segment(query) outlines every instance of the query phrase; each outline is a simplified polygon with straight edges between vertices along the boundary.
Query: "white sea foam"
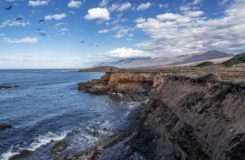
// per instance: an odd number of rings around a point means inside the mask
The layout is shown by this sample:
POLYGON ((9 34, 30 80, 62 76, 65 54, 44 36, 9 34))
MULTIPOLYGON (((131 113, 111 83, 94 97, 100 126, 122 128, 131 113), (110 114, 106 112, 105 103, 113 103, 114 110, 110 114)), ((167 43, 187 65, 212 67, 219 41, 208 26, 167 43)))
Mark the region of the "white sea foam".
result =
POLYGON ((112 126, 112 124, 109 120, 105 120, 105 121, 100 124, 100 125, 102 128, 107 127, 108 128, 112 126))
POLYGON ((11 157, 18 154, 23 150, 35 151, 36 150, 41 147, 48 144, 53 141, 59 141, 65 138, 66 136, 69 132, 67 131, 65 132, 61 132, 63 133, 56 134, 52 132, 48 132, 47 134, 38 136, 29 146, 22 148, 18 146, 11 146, 8 151, 2 154, 0 158, 2 160, 7 160, 11 157), (18 149, 13 149, 16 148, 18 149))
POLYGON ((130 101, 132 102, 128 102, 128 108, 132 108, 130 109, 137 107, 141 104, 140 102, 130 101))
POLYGON ((13 151, 13 146, 11 146, 9 150, 1 155, 0 159, 3 160, 7 160, 11 157, 16 155, 19 154, 19 151, 13 151))
POLYGON ((129 111, 125 113, 125 116, 128 116, 130 113, 130 111, 129 111))
POLYGON ((39 148, 43 146, 48 144, 49 143, 53 141, 59 141, 65 138, 68 133, 69 132, 64 132, 60 134, 55 134, 51 132, 46 133, 48 134, 38 136, 34 142, 32 142, 28 148, 26 148, 27 150, 34 151, 39 148))
POLYGON ((79 150, 83 150, 96 144, 99 140, 98 138, 86 133, 80 133, 82 134, 78 135, 71 140, 70 143, 71 143, 70 145, 75 148, 79 148, 79 150))

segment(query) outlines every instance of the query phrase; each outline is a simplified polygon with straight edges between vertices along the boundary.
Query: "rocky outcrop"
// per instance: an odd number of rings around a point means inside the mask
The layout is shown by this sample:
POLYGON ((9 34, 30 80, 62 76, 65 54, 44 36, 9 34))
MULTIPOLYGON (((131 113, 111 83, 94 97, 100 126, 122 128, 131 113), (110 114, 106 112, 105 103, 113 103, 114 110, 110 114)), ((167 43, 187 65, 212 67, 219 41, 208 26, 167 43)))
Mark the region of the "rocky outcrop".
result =
POLYGON ((145 72, 147 73, 133 72, 107 72, 101 79, 93 80, 88 82, 82 83, 80 83, 78 89, 87 91, 91 93, 101 94, 108 93, 116 92, 127 93, 134 93, 132 94, 139 93, 146 94, 152 89, 153 81, 155 73, 145 72))
POLYGON ((28 150, 24 150, 19 153, 9 158, 9 160, 17 160, 24 159, 32 155, 33 152, 28 150))
POLYGON ((19 86, 14 86, 4 85, 0 85, 0 89, 9 89, 18 87, 19 86))
POLYGON ((170 160, 175 159, 206 160, 210 159, 217 160, 221 160, 225 159, 236 160, 245 159, 245 105, 244 101, 245 97, 245 86, 244 79, 238 82, 223 80, 219 74, 205 73, 201 75, 195 76, 158 72, 114 72, 108 72, 101 79, 91 81, 87 83, 81 83, 79 88, 86 91, 94 93, 108 93, 113 92, 141 94, 145 94, 149 96, 150 100, 145 108, 140 115, 139 119, 141 123, 138 133, 129 143, 130 148, 146 158, 147 159, 161 159, 170 160))
POLYGON ((9 128, 12 128, 12 126, 8 124, 4 123, 0 123, 0 131, 2 131, 9 128))
MULTIPOLYGON (((158 77, 156 84, 151 96, 152 100, 148 105, 147 109, 142 116, 142 120, 143 128, 149 131, 152 136, 150 140, 153 150, 145 153, 143 152, 148 158, 155 159, 212 159, 217 159, 221 160, 226 159, 244 159, 245 147, 245 121, 244 117, 245 113, 245 107, 244 103, 245 95, 245 83, 240 83, 220 82, 214 78, 215 76, 209 75, 198 78, 190 78, 174 76, 165 76, 163 75, 158 77)), ((138 139, 145 139, 144 137, 146 132, 140 132, 138 139)))
POLYGON ((60 141, 59 141, 56 143, 54 145, 51 151, 53 151, 51 152, 55 154, 60 152, 66 149, 68 145, 67 144, 65 141, 66 140, 62 140, 60 141))

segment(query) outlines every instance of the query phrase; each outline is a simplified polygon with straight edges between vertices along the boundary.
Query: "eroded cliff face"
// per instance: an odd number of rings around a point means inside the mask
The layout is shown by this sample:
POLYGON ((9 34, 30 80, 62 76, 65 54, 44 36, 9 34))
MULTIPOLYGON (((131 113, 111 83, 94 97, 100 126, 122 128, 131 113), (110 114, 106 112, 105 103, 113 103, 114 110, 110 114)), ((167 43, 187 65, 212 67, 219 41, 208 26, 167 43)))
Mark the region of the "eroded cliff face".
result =
POLYGON ((114 92, 129 93, 143 93, 149 95, 150 99, 146 107, 140 115, 141 126, 139 127, 139 131, 130 144, 130 147, 142 155, 147 159, 188 159, 197 160, 213 159, 217 160, 230 159, 245 159, 245 105, 244 101, 245 97, 245 84, 241 82, 222 81, 218 75, 212 74, 205 74, 201 76, 191 77, 165 73, 135 73, 118 72, 114 73, 106 73, 100 80, 96 80, 80 84, 80 89, 84 89, 90 92, 92 90, 93 93, 109 93, 114 92))
POLYGON ((129 93, 147 93, 152 89, 154 77, 155 77, 155 73, 140 73, 134 72, 130 73, 126 72, 107 72, 101 79, 89 81, 90 82, 80 83, 79 85, 79 89, 88 91, 88 92, 100 94, 116 92, 129 93))
POLYGON ((153 135, 155 149, 153 152, 155 156, 155 159, 166 157, 167 155, 171 155, 169 159, 221 159, 245 159, 245 105, 244 101, 245 97, 245 85, 241 83, 220 82, 215 80, 211 75, 198 78, 192 78, 169 76, 163 76, 158 77, 155 83, 155 87, 152 91, 152 100, 149 105, 150 106, 143 116, 142 121, 146 129, 149 128, 153 135))

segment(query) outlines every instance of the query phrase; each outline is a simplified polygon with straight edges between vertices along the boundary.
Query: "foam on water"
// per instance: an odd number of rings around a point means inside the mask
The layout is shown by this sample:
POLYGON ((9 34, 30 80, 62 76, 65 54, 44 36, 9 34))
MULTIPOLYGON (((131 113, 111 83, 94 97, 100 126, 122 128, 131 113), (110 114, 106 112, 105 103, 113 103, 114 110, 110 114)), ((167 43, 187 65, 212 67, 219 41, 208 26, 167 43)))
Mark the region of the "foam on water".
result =
POLYGON ((46 145, 51 142, 54 141, 59 141, 65 138, 66 136, 69 132, 67 131, 59 134, 55 134, 51 132, 49 132, 45 135, 42 135, 38 136, 34 142, 32 142, 28 148, 26 148, 27 150, 34 151, 42 146, 46 145))
POLYGON ((64 132, 61 133, 57 134, 56 134, 52 132, 48 132, 47 134, 38 136, 29 146, 25 147, 19 147, 19 145, 15 146, 11 146, 8 151, 2 154, 0 158, 2 159, 0 160, 7 160, 11 157, 18 154, 22 151, 24 150, 35 151, 39 148, 48 144, 51 142, 55 141, 59 141, 63 139, 65 139, 66 135, 70 132, 68 131, 64 132))
POLYGON ((3 160, 7 160, 11 157, 16 155, 20 153, 19 151, 13 151, 13 146, 11 146, 11 148, 6 152, 1 155, 0 159, 3 160))

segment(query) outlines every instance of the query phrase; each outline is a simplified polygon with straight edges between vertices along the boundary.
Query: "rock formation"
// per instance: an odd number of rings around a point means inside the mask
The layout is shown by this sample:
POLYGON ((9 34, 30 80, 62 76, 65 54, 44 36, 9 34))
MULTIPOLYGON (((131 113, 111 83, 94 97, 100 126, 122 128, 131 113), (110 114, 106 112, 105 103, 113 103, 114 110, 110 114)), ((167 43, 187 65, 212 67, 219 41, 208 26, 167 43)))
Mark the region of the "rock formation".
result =
POLYGON ((19 86, 14 86, 4 85, 0 85, 0 89, 9 89, 18 87, 19 86))
POLYGON ((221 160, 225 159, 236 160, 245 159, 245 105, 244 101, 245 97, 244 69, 234 71, 226 70, 223 72, 210 69, 208 71, 190 68, 180 71, 172 70, 153 72, 107 72, 101 79, 79 84, 79 89, 94 93, 108 93, 115 92, 148 95, 150 99, 145 108, 142 110, 139 118, 141 122, 137 133, 129 144, 129 147, 147 159, 158 159, 170 160, 177 159, 206 160, 210 159, 217 160, 221 160))
POLYGON ((7 129, 7 128, 11 128, 12 126, 8 124, 4 123, 0 123, 0 131, 7 129))

